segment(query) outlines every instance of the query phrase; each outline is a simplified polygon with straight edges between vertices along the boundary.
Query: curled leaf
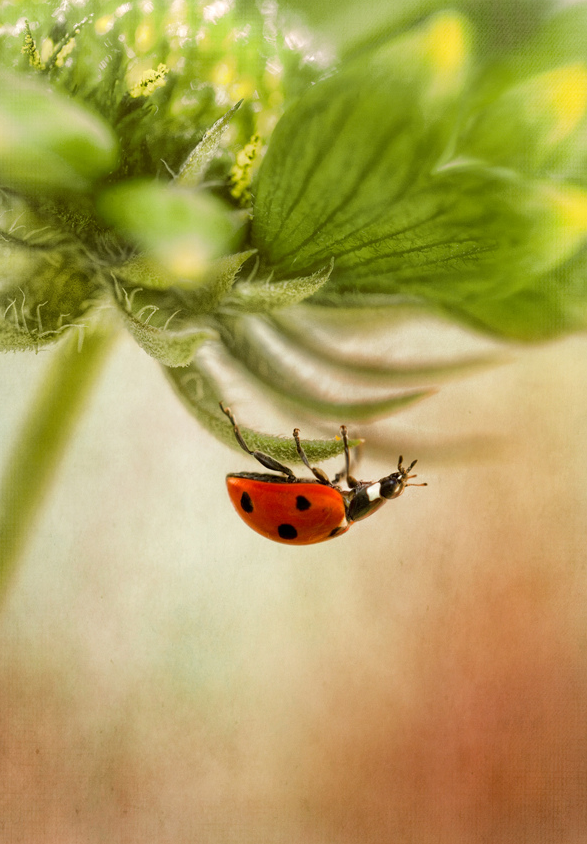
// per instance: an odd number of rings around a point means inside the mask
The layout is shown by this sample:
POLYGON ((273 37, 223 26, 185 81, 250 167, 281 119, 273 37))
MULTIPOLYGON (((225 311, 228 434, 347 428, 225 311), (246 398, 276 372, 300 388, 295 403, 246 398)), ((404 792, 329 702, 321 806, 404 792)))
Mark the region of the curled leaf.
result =
MULTIPOLYGON (((385 360, 371 361, 359 361, 352 352, 345 352, 336 347, 322 336, 317 338, 304 320, 291 312, 272 315, 272 322, 281 335, 291 340, 298 349, 302 349, 309 353, 317 360, 336 367, 341 371, 366 380, 372 379, 390 386, 421 384, 427 382, 438 383, 461 375, 465 375, 500 362, 500 358, 496 352, 489 354, 479 354, 461 357, 449 362, 436 362, 405 364, 393 364, 385 360)), ((337 315, 334 308, 332 314, 337 315)))
POLYGON ((389 390, 381 397, 355 399, 351 398, 358 388, 342 378, 342 371, 324 373, 319 384, 314 383, 301 375, 296 365, 277 349, 268 344, 255 332, 255 324, 243 319, 223 319, 218 321, 220 336, 227 350, 255 379, 270 389, 284 401, 296 404, 325 417, 340 420, 351 421, 372 419, 405 407, 434 392, 429 389, 418 389, 399 392, 395 389, 390 396, 389 390), (332 381, 339 375, 334 398, 326 398, 324 383, 327 373, 332 381))

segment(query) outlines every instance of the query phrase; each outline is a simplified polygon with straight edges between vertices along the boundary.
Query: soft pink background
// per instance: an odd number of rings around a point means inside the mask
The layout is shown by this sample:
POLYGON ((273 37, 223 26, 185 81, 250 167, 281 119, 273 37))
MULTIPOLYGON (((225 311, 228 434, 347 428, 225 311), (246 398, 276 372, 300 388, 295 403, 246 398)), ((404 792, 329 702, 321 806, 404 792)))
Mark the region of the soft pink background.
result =
MULTIPOLYGON (((480 844, 578 844, 587 840, 587 483, 587 340, 574 339, 521 353, 513 363, 443 387, 439 394, 390 423, 397 437, 387 462, 366 462, 362 475, 390 470, 401 446, 410 458, 437 438, 493 435, 482 461, 436 463, 421 454, 419 469, 429 488, 410 491, 339 540, 305 549, 273 545, 249 531, 232 511, 224 489, 224 473, 248 467, 247 458, 223 448, 198 427, 173 396, 155 364, 127 340, 117 348, 77 434, 0 622, 0 839, 3 843, 242 844, 480 844)), ((0 358, 1 431, 6 449, 27 403, 31 379, 42 377, 50 353, 0 358)))

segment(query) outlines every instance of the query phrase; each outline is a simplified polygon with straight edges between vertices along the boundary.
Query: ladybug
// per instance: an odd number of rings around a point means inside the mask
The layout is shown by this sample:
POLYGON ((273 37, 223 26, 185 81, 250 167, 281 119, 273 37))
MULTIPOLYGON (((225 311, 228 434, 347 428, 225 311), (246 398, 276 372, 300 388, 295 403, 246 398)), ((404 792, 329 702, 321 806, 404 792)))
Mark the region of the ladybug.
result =
POLYGON ((323 470, 311 466, 301 444, 299 429, 294 429, 293 434, 297 451, 303 463, 313 474, 313 479, 298 479, 289 468, 262 452, 250 450, 245 442, 232 412, 220 402, 220 407, 232 424, 235 437, 240 447, 265 467, 284 476, 261 473, 230 473, 226 478, 229 496, 236 510, 248 526, 268 539, 291 545, 308 545, 328 540, 347 532, 352 524, 372 514, 388 500, 399 497, 407 486, 424 486, 428 484, 407 484, 408 480, 417 476, 409 474, 417 461, 415 460, 406 468, 402 466, 403 457, 399 457, 397 470, 376 482, 359 481, 350 475, 350 459, 347 430, 344 424, 340 429, 344 444, 345 468, 331 481, 323 470), (343 478, 348 489, 342 489, 338 484, 343 478))

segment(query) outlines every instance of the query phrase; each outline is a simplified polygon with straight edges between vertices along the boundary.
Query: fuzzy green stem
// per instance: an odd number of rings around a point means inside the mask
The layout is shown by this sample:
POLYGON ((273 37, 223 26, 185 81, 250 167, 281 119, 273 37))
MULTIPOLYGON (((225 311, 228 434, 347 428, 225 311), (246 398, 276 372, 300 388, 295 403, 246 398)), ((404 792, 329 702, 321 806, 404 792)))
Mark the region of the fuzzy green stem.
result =
POLYGON ((115 334, 104 329, 97 329, 85 338, 81 352, 77 348, 77 334, 54 351, 54 359, 46 374, 15 442, 0 485, 0 605, 6 596, 8 588, 32 531, 35 519, 43 503, 77 420, 107 357, 115 334))

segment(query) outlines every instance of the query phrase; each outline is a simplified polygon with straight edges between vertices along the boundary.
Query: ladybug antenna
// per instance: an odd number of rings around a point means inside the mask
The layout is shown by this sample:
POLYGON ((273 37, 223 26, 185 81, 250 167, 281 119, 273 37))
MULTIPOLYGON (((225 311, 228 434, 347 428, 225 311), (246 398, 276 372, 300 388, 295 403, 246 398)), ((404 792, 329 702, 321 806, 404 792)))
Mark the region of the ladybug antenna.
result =
POLYGON ((397 467, 399 472, 403 475, 407 477, 409 473, 415 465, 417 463, 417 459, 413 460, 411 464, 407 468, 403 467, 403 456, 400 455, 398 461, 398 465, 397 467))
MULTIPOLYGON (((417 462, 417 459, 413 460, 411 464, 406 468, 402 465, 404 457, 400 456, 398 462, 398 472, 402 475, 402 479, 405 481, 417 477, 416 473, 412 475, 409 474, 417 462)), ((412 486, 417 486, 421 487, 429 485, 425 483, 414 484, 404 483, 405 487, 412 486)))

